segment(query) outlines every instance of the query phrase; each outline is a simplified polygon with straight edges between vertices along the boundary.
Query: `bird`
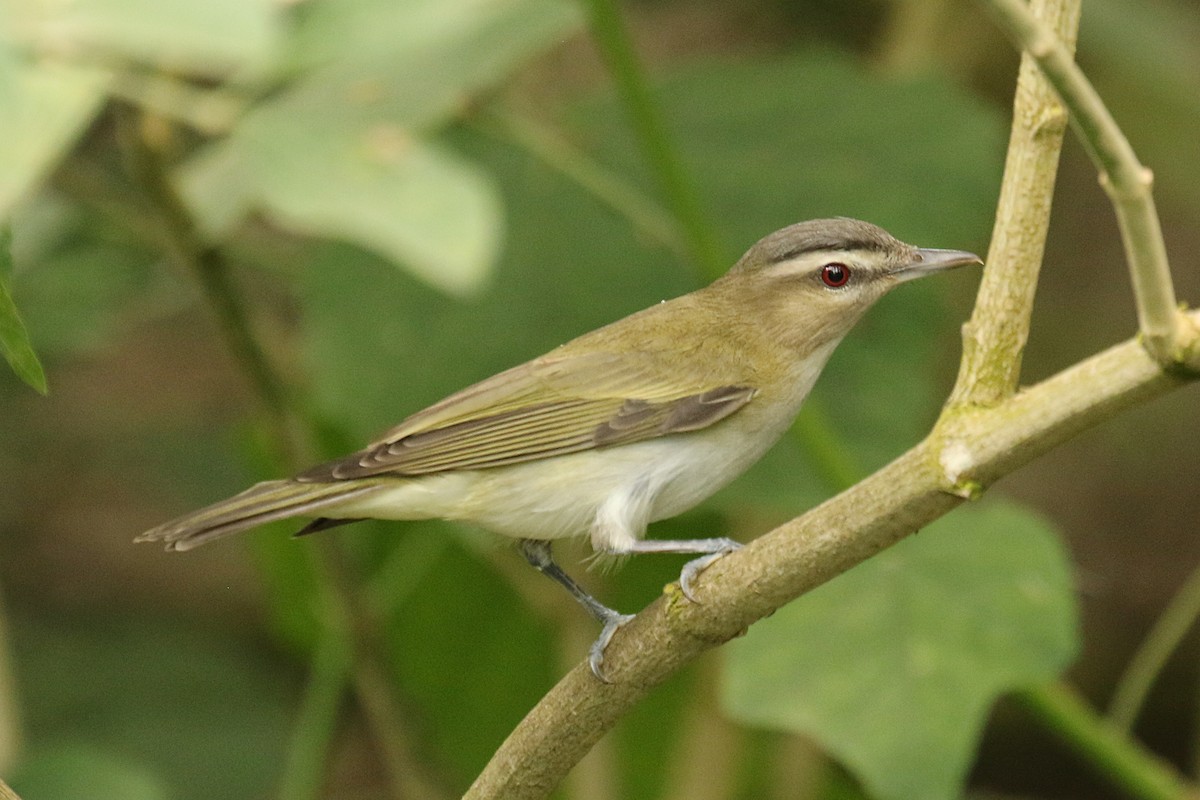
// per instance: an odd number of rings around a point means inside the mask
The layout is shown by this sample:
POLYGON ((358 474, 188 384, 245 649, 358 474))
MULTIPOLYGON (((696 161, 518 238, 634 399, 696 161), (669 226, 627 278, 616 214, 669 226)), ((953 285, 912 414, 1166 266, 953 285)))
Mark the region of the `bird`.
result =
POLYGON ((693 583, 708 564, 741 546, 730 537, 666 540, 644 538, 648 523, 677 515, 697 505, 755 463, 789 428, 833 351, 869 307, 895 286, 922 276, 983 261, 972 252, 910 246, 872 223, 842 217, 798 222, 762 237, 723 275, 703 288, 655 305, 573 339, 543 355, 487 378, 407 417, 365 448, 286 478, 258 483, 241 493, 144 532, 135 541, 164 543, 168 550, 181 551, 279 519, 313 517, 297 536, 363 519, 410 520, 438 518, 471 524, 514 539, 527 562, 563 586, 603 626, 587 657, 593 675, 604 682, 603 654, 617 631, 631 619, 593 598, 551 558, 554 540, 587 536, 596 554, 687 553, 701 556, 684 565, 678 582, 684 596, 694 600, 693 583))

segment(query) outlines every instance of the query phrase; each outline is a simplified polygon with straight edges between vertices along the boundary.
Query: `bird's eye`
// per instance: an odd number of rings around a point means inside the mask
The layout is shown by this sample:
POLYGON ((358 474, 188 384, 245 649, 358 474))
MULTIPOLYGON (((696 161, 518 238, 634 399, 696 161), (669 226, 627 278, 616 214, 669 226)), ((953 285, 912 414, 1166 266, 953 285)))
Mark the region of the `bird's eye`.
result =
POLYGON ((832 262, 824 265, 821 269, 820 276, 823 283, 827 286, 833 288, 839 288, 845 285, 849 280, 851 271, 847 265, 839 262, 832 262))

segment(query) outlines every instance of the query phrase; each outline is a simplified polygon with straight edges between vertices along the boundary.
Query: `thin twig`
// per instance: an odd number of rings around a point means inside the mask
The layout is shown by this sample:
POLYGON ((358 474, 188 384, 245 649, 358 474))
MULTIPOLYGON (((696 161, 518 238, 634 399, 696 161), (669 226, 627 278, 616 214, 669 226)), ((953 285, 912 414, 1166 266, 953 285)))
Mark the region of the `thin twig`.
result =
MULTIPOLYGON (((972 412, 971 439, 949 443, 933 436, 859 484, 711 565, 695 589, 700 603, 687 602, 673 585, 617 635, 606 653, 606 670, 613 683, 599 684, 583 664, 562 679, 512 732, 468 792, 467 798, 521 800, 546 797, 584 753, 649 691, 704 652, 738 635, 749 625, 915 531, 955 507, 961 501, 944 490, 947 464, 985 486, 1076 434, 1130 407, 1187 384, 1189 378, 1164 371, 1134 339, 1086 360, 998 404, 972 412)), ((1191 313, 1191 323, 1200 323, 1200 313, 1191 313)))
MULTIPOLYGON (((1022 58, 1014 99, 1013 120, 991 242, 974 310, 963 330, 963 354, 957 381, 947 411, 963 406, 991 405, 1012 394, 1018 384, 1048 228, 1060 151, 1067 124, 1067 114, 1047 80, 1042 75, 1028 52, 1022 58)), ((1033 0, 1032 11, 1060 34, 1062 40, 1072 47, 1077 34, 1081 0, 1033 0)))
POLYGON ((982 0, 993 11, 1008 34, 1035 59, 1069 111, 1077 133, 1099 171, 1102 184, 1114 205, 1133 285, 1141 334, 1145 346, 1163 365, 1198 367, 1200 360, 1196 340, 1200 333, 1179 313, 1160 224, 1152 196, 1153 173, 1139 162, 1133 149, 1090 82, 1076 64, 1068 47, 1045 25, 1035 17, 1023 0, 982 0))
POLYGON ((1131 729, 1142 707, 1151 686, 1200 615, 1200 567, 1191 574, 1155 623, 1129 662, 1115 689, 1109 712, 1110 719, 1123 730, 1131 729))
POLYGON ((299 438, 291 395, 286 383, 275 370, 252 330, 247 310, 231 270, 220 249, 205 242, 183 201, 169 179, 166 168, 159 156, 146 142, 142 128, 143 115, 125 107, 117 107, 117 133, 127 169, 157 214, 161 232, 157 241, 182 269, 193 274, 199 281, 209 304, 215 313, 227 345, 248 378, 275 426, 277 443, 284 448, 284 460, 294 461, 299 438))
POLYGON ((340 710, 348 693, 352 650, 345 631, 328 621, 311 657, 308 679, 282 773, 282 779, 278 794, 280 800, 315 800, 323 795, 327 760, 340 710))

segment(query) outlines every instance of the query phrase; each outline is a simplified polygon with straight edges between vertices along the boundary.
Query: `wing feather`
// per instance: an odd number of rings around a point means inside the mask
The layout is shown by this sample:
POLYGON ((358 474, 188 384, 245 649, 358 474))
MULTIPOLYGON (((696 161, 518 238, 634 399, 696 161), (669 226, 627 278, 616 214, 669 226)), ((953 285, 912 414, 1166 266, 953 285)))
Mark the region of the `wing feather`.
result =
POLYGON ((415 476, 455 470, 485 469, 702 429, 738 411, 756 394, 752 385, 696 382, 684 387, 663 380, 668 356, 650 350, 618 356, 609 351, 565 352, 557 351, 482 381, 404 420, 367 448, 346 457, 317 466, 297 476, 300 481, 322 482, 355 479, 378 475, 415 476))

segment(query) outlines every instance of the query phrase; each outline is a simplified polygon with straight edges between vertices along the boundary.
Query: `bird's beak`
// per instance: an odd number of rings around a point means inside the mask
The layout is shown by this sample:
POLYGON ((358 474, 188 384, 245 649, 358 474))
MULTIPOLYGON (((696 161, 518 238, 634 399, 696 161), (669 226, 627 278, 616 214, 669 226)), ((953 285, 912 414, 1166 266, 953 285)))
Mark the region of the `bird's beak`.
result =
POLYGON ((982 258, 971 252, 956 250, 922 248, 917 250, 917 256, 914 261, 895 270, 892 275, 902 282, 913 279, 932 273, 944 271, 966 265, 983 264, 982 258))

